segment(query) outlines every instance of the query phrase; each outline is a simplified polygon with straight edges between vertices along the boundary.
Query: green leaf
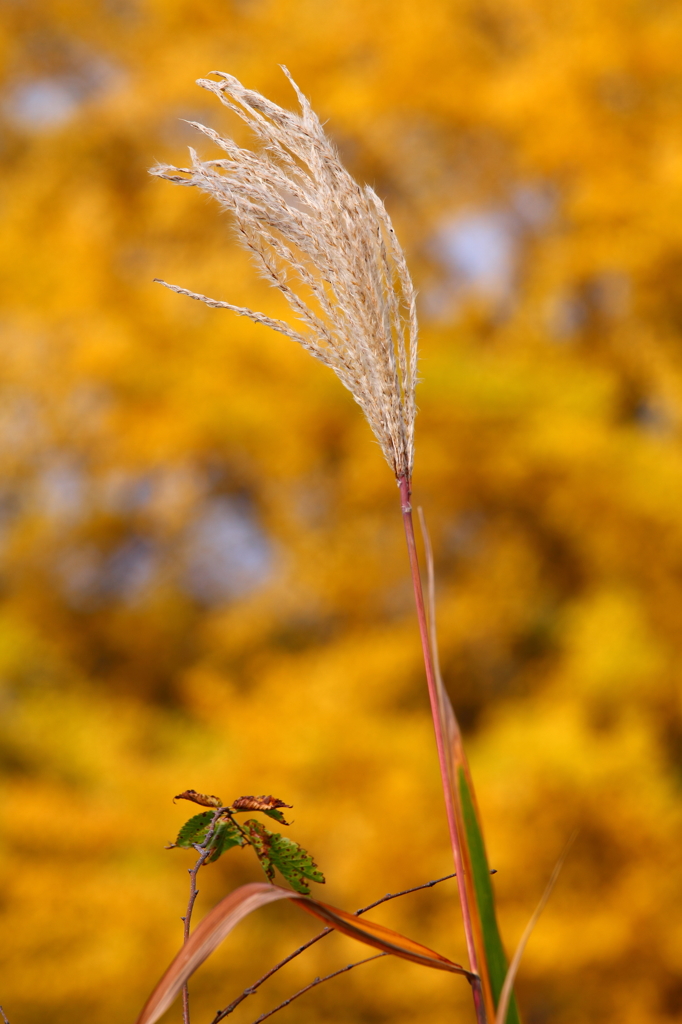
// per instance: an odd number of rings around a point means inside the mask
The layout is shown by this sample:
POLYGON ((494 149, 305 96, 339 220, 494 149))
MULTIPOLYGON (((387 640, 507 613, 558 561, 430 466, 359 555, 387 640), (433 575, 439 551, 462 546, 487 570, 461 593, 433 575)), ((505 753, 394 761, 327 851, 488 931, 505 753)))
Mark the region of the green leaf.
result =
POLYGON ((213 818, 213 811, 206 811, 194 816, 186 822, 181 828, 174 844, 179 847, 190 848, 193 844, 203 842, 206 836, 208 828, 213 818))
POLYGON ((245 846, 245 841, 236 825, 229 819, 219 822, 214 835, 211 841, 210 846, 213 851, 211 855, 207 860, 207 864, 215 861, 224 853, 229 849, 238 846, 245 846))
MULTIPOLYGON (((207 863, 215 862, 224 852, 233 847, 245 845, 245 841, 234 822, 227 818, 219 821, 210 844, 211 856, 207 859, 207 863)), ((207 811, 192 817, 183 825, 178 834, 175 845, 179 847, 190 848, 196 844, 204 843, 215 812, 207 811)))
MULTIPOLYGON (((463 821, 473 880, 473 887, 482 933, 485 956, 494 1002, 497 1006, 507 971, 507 961, 500 934, 496 915, 494 895, 485 846, 472 796, 464 768, 460 765, 458 769, 457 778, 463 821)), ((515 998, 512 996, 506 1016, 506 1024, 521 1024, 515 998)))
POLYGON ((285 836, 275 833, 272 837, 270 853, 270 859, 275 866, 297 891, 307 895, 310 890, 304 879, 308 879, 324 885, 325 878, 310 854, 302 847, 285 836))
POLYGON ((272 881, 275 875, 275 869, 270 860, 270 842, 272 834, 259 822, 254 819, 250 819, 243 823, 242 829, 245 834, 245 838, 254 850, 268 879, 272 881))
POLYGON ((248 842, 252 845, 266 874, 271 882, 274 878, 276 868, 297 892, 307 895, 311 892, 305 880, 307 879, 320 883, 326 882, 324 876, 309 853, 298 844, 280 834, 269 832, 261 823, 254 819, 250 819, 242 826, 247 835, 248 842))

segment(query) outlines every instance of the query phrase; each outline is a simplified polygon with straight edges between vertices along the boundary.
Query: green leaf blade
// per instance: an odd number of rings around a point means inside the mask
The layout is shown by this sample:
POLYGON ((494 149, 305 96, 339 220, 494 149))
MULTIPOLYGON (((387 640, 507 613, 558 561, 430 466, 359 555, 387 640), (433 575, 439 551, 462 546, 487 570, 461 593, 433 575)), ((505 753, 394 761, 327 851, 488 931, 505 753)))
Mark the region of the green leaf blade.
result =
MULTIPOLYGON (((473 798, 464 768, 459 764, 457 772, 457 781, 463 822, 470 863, 474 894, 481 929, 487 969, 494 1002, 497 1007, 505 979, 508 965, 498 925, 495 907, 495 899, 485 847, 473 798)), ((512 995, 504 1024, 521 1024, 516 999, 512 995)))

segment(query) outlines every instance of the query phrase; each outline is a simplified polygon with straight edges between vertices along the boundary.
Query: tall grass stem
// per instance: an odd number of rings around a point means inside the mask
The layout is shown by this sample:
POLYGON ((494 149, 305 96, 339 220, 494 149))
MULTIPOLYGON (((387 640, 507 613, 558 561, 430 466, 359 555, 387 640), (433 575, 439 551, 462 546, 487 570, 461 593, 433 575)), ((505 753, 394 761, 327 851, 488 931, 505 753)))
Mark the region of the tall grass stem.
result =
MULTIPOLYGON (((469 962, 472 973, 480 975, 474 939, 472 918, 464 875, 464 862, 456 820, 448 770, 438 692, 437 679, 432 650, 418 559, 411 503, 411 486, 408 478, 404 475, 398 481, 400 491, 401 507, 408 551, 414 595, 436 743, 448 823, 456 871, 469 962)), ((486 1024, 487 1019, 480 987, 473 985, 472 989, 478 1024, 486 1024)))

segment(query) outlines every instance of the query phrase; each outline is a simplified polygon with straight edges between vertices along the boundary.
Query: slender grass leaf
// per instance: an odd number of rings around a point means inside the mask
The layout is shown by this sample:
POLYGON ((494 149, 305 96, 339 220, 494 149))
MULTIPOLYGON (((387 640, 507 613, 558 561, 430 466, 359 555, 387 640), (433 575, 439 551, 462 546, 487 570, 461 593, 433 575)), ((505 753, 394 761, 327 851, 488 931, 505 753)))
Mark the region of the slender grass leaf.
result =
POLYGON ((569 839, 554 869, 541 898, 519 942, 507 972, 498 1003, 495 1024, 504 1024, 507 1019, 507 1012, 515 978, 519 968, 522 957, 529 939, 538 920, 547 903, 569 851, 578 833, 574 832, 569 839))
MULTIPOLYGON (((435 610, 435 588, 432 547, 421 508, 419 514, 426 555, 430 644, 438 697, 438 716, 445 746, 445 758, 450 795, 454 811, 458 845, 464 869, 464 883, 471 922, 483 997, 488 1020, 493 1021, 507 973, 507 961, 497 921, 494 895, 482 831, 470 772, 457 719, 443 682, 439 662, 435 610)), ((505 1021, 499 1024, 521 1024, 515 997, 510 992, 505 1021)))
MULTIPOLYGON (((498 1007, 507 972, 507 960, 498 926, 495 907, 495 900, 485 847, 471 788, 464 766, 460 764, 457 769, 457 778, 459 798, 459 809, 462 819, 474 897, 480 923, 485 961, 494 1005, 498 1007)), ((505 1018, 499 1024, 521 1024, 515 999, 510 992, 505 1018)))
POLYGON ((350 937, 386 952, 425 966, 461 974, 471 980, 478 980, 468 970, 426 947, 384 926, 341 910, 310 897, 303 897, 300 903, 302 909, 326 922, 330 926, 350 937))
MULTIPOLYGON (((497 1006, 507 972, 507 961, 496 916, 494 891, 468 763, 464 752, 460 730, 450 701, 438 671, 437 676, 441 722, 446 743, 446 757, 448 774, 464 868, 464 878, 472 920, 474 939, 476 945, 481 986, 489 1020, 495 1020, 497 1006)), ((511 994, 505 1024, 521 1024, 515 998, 511 994)))
POLYGON ((277 900, 288 899, 305 912, 322 919, 330 926, 347 935, 382 951, 425 966, 458 974, 476 980, 467 970, 427 947, 378 924, 286 889, 264 883, 251 883, 241 887, 223 899, 200 923, 175 958, 155 988, 135 1024, 154 1024, 171 1005, 188 979, 245 916, 262 906, 277 900))

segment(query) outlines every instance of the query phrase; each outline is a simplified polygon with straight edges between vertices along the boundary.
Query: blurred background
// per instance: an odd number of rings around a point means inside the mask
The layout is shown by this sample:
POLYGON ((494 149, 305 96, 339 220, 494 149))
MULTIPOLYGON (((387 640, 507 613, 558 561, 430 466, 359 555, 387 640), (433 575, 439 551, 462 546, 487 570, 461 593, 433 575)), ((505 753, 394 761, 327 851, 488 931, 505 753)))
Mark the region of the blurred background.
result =
MULTIPOLYGON (((518 988, 526 1024, 657 1024, 682 1019, 682 443, 682 9, 671 0, 475 0, 6 0, 1 9, 2 118, 0 444, 0 840, 1 1002, 12 1024, 130 1023, 180 942, 191 853, 163 848, 192 809, 171 799, 189 786, 224 798, 269 792, 294 804, 292 836, 311 850, 328 878, 322 897, 349 910, 452 870, 394 481, 357 407, 331 374, 282 336, 161 289, 154 276, 281 317, 286 311, 235 244, 229 220, 203 195, 148 176, 155 160, 185 164, 187 144, 212 157, 211 146, 182 120, 197 119, 247 142, 243 127, 193 82, 217 67, 292 108, 295 99, 278 65, 285 62, 321 116, 351 172, 385 199, 419 287, 422 349, 414 502, 424 506, 435 544, 443 672, 467 737, 508 948, 512 950, 571 831, 580 834, 525 957, 518 988)), ((388 958, 321 987, 281 1014, 281 1022, 472 1022, 466 983, 388 958)), ((272 906, 242 924, 193 981, 195 1024, 204 1021, 316 928, 291 907, 272 906)), ((466 957, 453 881, 377 909, 374 916, 457 960, 466 957)), ((245 1024, 308 981, 364 953, 334 936, 285 969, 231 1018, 245 1024)), ((234 851, 203 873, 198 913, 260 872, 250 851, 234 851)))

